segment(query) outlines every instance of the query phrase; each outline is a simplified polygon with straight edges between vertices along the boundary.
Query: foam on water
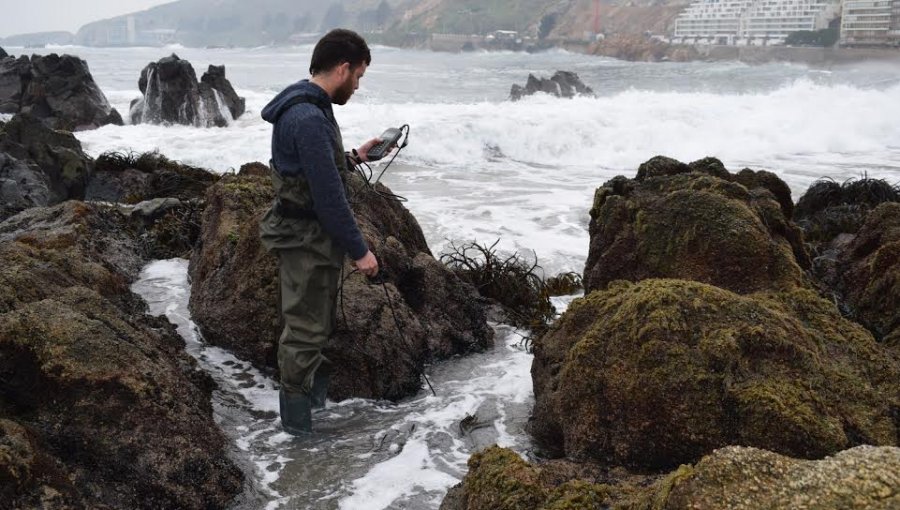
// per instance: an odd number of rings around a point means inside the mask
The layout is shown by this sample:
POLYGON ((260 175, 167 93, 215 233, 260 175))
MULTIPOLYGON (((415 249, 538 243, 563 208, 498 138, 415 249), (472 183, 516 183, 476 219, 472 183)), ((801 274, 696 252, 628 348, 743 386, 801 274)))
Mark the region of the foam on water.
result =
MULTIPOLYGON (((337 403, 331 402, 314 416, 316 435, 298 439, 281 432, 277 421, 277 385, 228 353, 204 343, 187 311, 190 290, 186 260, 156 261, 145 268, 132 289, 148 302, 152 314, 166 315, 185 339, 188 351, 216 381, 219 389, 213 394, 216 420, 254 467, 254 485, 260 488, 260 500, 247 503, 248 507, 382 510, 388 508, 437 509, 447 489, 461 480, 467 470, 466 462, 478 445, 460 429, 460 421, 467 416, 477 417, 483 436, 481 443, 497 443, 526 455, 532 446, 524 430, 534 400, 530 375, 531 357, 520 344, 521 334, 512 328, 496 324, 497 346, 487 352, 451 360, 431 368, 429 375, 438 392, 437 397, 425 392, 396 404, 355 399, 337 403)), ((553 298, 557 309, 563 311, 573 297, 553 298)))
MULTIPOLYGON (((689 162, 710 155, 718 157, 733 171, 746 167, 772 170, 788 182, 796 200, 813 181, 825 176, 841 180, 862 174, 900 182, 900 84, 881 89, 819 84, 803 79, 775 91, 741 94, 628 91, 609 96, 563 100, 538 95, 520 102, 449 103, 435 104, 366 102, 364 93, 360 101, 335 109, 348 148, 357 146, 386 126, 412 125, 410 143, 383 181, 395 191, 411 199, 408 206, 419 219, 431 247, 440 252, 452 241, 492 242, 500 237, 504 250, 535 251, 548 272, 581 270, 586 254, 588 213, 594 188, 616 175, 633 176, 640 163, 659 153, 689 162)), ((250 161, 269 161, 271 127, 257 115, 275 91, 243 91, 249 111, 227 128, 199 129, 181 126, 110 126, 78 134, 89 154, 96 156, 107 150, 160 151, 171 158, 219 172, 231 171, 250 161)), ((117 102, 129 97, 123 92, 111 95, 117 102)))

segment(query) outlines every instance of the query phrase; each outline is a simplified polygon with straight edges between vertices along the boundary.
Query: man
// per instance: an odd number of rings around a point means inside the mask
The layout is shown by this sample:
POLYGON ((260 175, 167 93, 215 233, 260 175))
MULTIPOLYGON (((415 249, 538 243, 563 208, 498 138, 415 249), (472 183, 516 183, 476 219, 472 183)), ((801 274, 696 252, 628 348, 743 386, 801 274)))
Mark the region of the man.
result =
POLYGON ((295 435, 311 432, 311 408, 324 406, 332 363, 322 355, 322 350, 334 328, 336 297, 345 254, 349 254, 360 272, 370 277, 378 274, 378 262, 366 244, 353 216, 345 194, 344 178, 349 172, 348 158, 367 162, 367 151, 381 140, 370 140, 351 156, 344 151, 341 134, 333 113, 332 104, 345 105, 357 88, 371 61, 370 51, 364 39, 352 31, 337 28, 324 36, 314 48, 310 66, 311 78, 291 85, 271 101, 262 112, 262 117, 273 125, 271 167, 276 200, 261 222, 261 238, 264 246, 278 256, 281 288, 281 310, 284 326, 279 340, 278 360, 281 379, 280 410, 284 430, 295 435))

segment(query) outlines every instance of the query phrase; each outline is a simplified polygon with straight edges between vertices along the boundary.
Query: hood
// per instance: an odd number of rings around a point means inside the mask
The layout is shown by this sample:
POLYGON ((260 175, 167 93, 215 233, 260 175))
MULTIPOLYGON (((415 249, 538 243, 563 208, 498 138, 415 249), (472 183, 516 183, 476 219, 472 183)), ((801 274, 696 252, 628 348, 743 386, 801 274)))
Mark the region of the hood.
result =
POLYGON ((331 106, 331 99, 322 88, 308 80, 303 80, 289 86, 275 97, 262 111, 261 115, 263 119, 270 123, 275 124, 282 114, 301 99, 305 99, 309 102, 323 107, 326 104, 329 110, 331 106))

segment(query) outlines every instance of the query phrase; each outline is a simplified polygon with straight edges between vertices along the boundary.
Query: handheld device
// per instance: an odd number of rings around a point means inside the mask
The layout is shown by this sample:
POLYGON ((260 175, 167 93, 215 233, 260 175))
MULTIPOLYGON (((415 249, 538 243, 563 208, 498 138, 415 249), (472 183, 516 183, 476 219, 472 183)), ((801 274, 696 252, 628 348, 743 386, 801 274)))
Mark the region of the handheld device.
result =
POLYGON ((398 143, 403 134, 402 129, 393 128, 389 128, 379 137, 382 141, 370 149, 367 153, 368 160, 372 161, 376 161, 381 159, 389 152, 392 147, 398 143))

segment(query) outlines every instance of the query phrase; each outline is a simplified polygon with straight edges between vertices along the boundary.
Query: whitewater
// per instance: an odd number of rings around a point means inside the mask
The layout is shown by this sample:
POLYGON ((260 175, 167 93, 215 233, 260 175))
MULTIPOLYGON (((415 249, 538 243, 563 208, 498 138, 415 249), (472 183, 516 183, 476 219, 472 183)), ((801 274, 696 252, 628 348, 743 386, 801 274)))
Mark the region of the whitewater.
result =
MULTIPOLYGON (((795 200, 818 178, 841 180, 866 175, 900 183, 900 80, 897 65, 864 63, 824 69, 784 64, 753 66, 736 63, 631 63, 558 51, 540 54, 498 53, 445 54, 375 47, 371 66, 350 104, 335 109, 348 149, 394 126, 411 125, 410 143, 382 181, 405 198, 436 255, 453 242, 501 240, 502 249, 536 255, 545 272, 582 271, 588 248, 588 213, 595 188, 616 175, 634 176, 639 165, 657 154, 687 161, 715 155, 733 172, 746 167, 774 171, 790 185, 795 200), (507 101, 511 84, 523 84, 529 73, 550 77, 557 70, 576 71, 597 96, 563 100, 538 95, 519 102, 507 101)), ((484 422, 486 438, 531 457, 534 448, 524 430, 533 400, 530 373, 531 358, 521 344, 522 332, 496 323, 497 346, 489 352, 428 367, 439 396, 424 392, 396 404, 366 401, 331 403, 315 420, 322 428, 314 440, 298 441, 282 433, 278 425, 276 383, 225 351, 206 345, 190 319, 186 260, 159 261, 147 267, 133 289, 148 301, 152 313, 165 315, 179 327, 190 352, 219 383, 214 402, 217 421, 235 443, 235 459, 247 468, 253 483, 238 508, 437 509, 446 490, 461 479, 475 445, 459 430, 459 421, 470 414, 484 422)), ((268 161, 271 127, 259 118, 260 109, 282 88, 305 76, 312 47, 221 49, 175 49, 201 74, 209 64, 225 65, 228 79, 247 102, 247 113, 224 128, 137 125, 113 126, 75 134, 92 157, 107 151, 158 151, 173 159, 225 174, 251 161, 268 161)), ((53 50, 82 56, 111 103, 124 115, 139 94, 136 84, 142 67, 174 51, 156 48, 108 49, 68 47, 53 50)), ((563 311, 571 298, 555 303, 563 311)))

